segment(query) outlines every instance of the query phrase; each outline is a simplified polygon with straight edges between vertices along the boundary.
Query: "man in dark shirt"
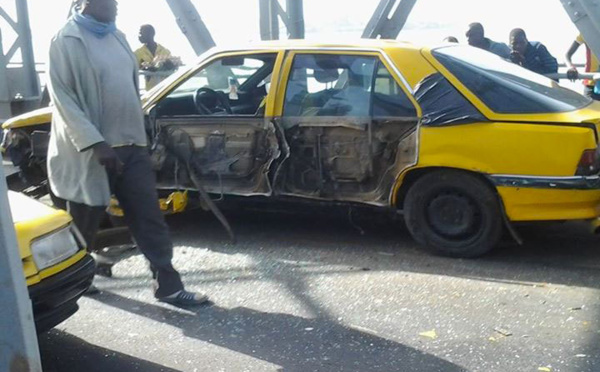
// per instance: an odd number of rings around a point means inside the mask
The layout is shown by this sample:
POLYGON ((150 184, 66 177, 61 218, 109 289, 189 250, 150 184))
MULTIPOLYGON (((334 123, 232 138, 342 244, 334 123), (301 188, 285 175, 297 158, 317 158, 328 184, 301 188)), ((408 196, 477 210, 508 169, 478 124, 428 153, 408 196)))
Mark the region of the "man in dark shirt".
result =
POLYGON ((510 45, 512 49, 511 55, 510 57, 511 61, 527 69, 540 74, 548 74, 557 73, 558 69, 558 64, 556 59, 550 54, 545 46, 539 42, 529 42, 523 29, 518 28, 512 30, 510 34, 510 45))
POLYGON ((471 23, 466 33, 467 40, 469 45, 475 47, 488 51, 497 55, 505 59, 509 59, 511 50, 506 44, 498 42, 493 41, 490 39, 485 37, 484 29, 481 23, 471 23))

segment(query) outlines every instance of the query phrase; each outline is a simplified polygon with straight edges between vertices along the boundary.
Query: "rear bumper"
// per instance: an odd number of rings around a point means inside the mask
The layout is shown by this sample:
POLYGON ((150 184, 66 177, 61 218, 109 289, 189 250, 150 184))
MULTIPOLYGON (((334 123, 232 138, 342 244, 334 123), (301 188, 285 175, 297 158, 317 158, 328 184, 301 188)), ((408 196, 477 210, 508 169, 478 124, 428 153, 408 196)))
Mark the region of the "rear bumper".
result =
POLYGON ((82 296, 91 284, 95 273, 96 266, 94 260, 90 255, 86 255, 83 259, 67 269, 57 274, 43 280, 39 283, 28 287, 33 309, 35 323, 37 332, 42 333, 52 328, 68 318, 78 310, 77 300, 82 296))
POLYGON ((506 187, 497 187, 497 190, 501 197, 508 217, 510 221, 540 221, 563 220, 584 220, 597 218, 600 214, 600 189, 594 189, 581 190, 577 189, 561 189, 506 187))

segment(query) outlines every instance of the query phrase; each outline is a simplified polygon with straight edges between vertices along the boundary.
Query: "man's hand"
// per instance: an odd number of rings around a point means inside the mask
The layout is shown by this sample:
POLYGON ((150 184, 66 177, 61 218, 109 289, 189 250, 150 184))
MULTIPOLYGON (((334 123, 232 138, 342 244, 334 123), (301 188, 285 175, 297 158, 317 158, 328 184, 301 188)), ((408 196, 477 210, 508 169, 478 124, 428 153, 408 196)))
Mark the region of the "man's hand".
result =
POLYGON ((578 72, 576 68, 574 67, 572 67, 567 70, 567 78, 571 81, 575 81, 578 77, 578 72))
POLYGON ((525 62, 525 58, 522 54, 518 52, 513 50, 511 53, 510 57, 511 61, 520 65, 521 65, 525 62))
POLYGON ((122 174, 124 164, 121 162, 113 148, 109 146, 106 142, 100 142, 92 147, 95 156, 101 165, 105 167, 108 172, 113 172, 117 174, 122 174))

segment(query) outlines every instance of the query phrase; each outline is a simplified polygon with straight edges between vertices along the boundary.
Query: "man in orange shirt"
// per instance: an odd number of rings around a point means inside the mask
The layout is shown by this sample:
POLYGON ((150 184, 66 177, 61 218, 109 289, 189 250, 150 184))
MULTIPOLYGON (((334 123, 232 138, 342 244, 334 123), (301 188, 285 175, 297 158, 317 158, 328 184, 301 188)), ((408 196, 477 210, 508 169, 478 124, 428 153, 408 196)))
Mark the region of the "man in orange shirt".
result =
MULTIPOLYGON (((599 72, 600 63, 596 57, 585 43, 582 34, 578 35, 565 55, 565 59, 569 68, 567 73, 569 78, 573 80, 578 77, 578 72, 572 61, 572 57, 581 45, 585 45, 586 51, 586 59, 585 72, 592 73, 599 72)), ((595 100, 600 100, 600 86, 595 90, 596 83, 592 80, 587 79, 583 81, 585 87, 584 92, 585 95, 595 100)))

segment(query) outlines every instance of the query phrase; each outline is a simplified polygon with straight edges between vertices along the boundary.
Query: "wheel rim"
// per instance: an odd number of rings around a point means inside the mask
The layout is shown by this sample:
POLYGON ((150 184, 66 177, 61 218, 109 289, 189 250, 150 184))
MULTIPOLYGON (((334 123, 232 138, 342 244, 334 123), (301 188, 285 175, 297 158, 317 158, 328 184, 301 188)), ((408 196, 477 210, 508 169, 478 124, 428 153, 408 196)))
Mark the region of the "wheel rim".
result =
POLYGON ((439 194, 432 198, 427 206, 427 218, 432 229, 438 234, 446 238, 454 240, 462 240, 474 236, 480 229, 481 225, 481 211, 473 200, 464 194, 457 192, 448 192, 439 194))

